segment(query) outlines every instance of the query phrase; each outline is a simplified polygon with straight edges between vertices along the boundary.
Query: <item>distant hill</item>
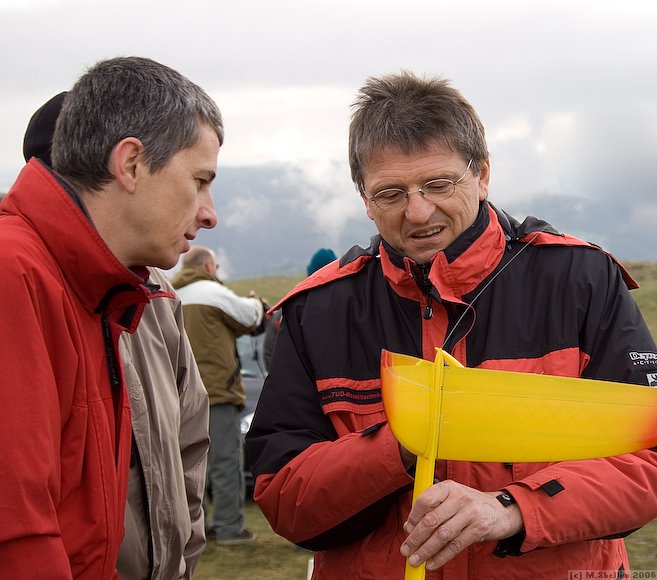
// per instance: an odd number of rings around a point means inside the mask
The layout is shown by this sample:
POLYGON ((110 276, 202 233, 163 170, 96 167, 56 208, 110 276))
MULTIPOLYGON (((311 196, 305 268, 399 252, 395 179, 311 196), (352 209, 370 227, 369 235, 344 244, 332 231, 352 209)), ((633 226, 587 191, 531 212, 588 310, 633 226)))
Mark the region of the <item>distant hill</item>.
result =
POLYGON ((259 296, 266 300, 272 306, 288 293, 297 283, 304 279, 304 276, 299 275, 297 276, 276 276, 227 281, 226 285, 232 289, 238 294, 244 296, 253 291, 259 296))
MULTIPOLYGON (((632 291, 632 295, 637 302, 653 336, 657 341, 657 263, 634 261, 625 261, 624 265, 641 286, 639 289, 632 291)), ((304 275, 282 276, 262 277, 228 281, 227 285, 241 295, 245 295, 252 290, 269 301, 272 306, 303 279, 304 275)))
MULTIPOLYGON (((366 216, 362 201, 349 179, 349 171, 345 165, 337 164, 321 170, 284 164, 243 167, 220 167, 213 191, 219 222, 216 229, 200 231, 197 242, 217 250, 222 276, 226 279, 240 279, 264 276, 293 276, 303 274, 310 257, 318 248, 327 247, 341 255, 354 245, 368 246, 371 235, 376 233, 373 223, 366 216)), ((502 192, 491 191, 490 200, 521 221, 529 214, 548 221, 561 231, 600 245, 622 260, 655 261, 657 257, 654 228, 648 219, 651 214, 618 195, 601 200, 543 192, 529 192, 520 200, 505 200, 502 192)))
POLYGON ((622 262, 625 267, 635 279, 640 284, 653 282, 657 282, 657 263, 626 260, 622 262))
POLYGON ((217 252, 221 276, 227 279, 241 279, 265 276, 292 276, 304 274, 306 266, 314 252, 320 248, 331 248, 339 256, 355 244, 367 245, 375 230, 371 221, 366 217, 362 201, 350 182, 338 184, 328 177, 322 186, 298 168, 286 164, 240 168, 230 167, 220 168, 213 191, 219 224, 215 229, 200 231, 196 242, 210 247, 217 252))

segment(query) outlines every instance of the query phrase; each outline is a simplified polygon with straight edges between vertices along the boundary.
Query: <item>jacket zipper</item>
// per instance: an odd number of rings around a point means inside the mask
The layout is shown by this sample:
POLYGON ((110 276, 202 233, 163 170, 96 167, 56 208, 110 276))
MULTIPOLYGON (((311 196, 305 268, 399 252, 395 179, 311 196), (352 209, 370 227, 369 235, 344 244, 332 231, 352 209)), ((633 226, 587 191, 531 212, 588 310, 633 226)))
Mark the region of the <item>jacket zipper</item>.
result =
POLYGON ((107 315, 103 315, 101 321, 104 343, 108 366, 109 377, 112 388, 117 388, 121 386, 121 379, 118 370, 118 362, 111 333, 109 318, 107 315))
POLYGON ((431 288, 432 286, 429 280, 429 273, 431 268, 431 264, 423 264, 418 266, 419 267, 423 277, 423 289, 426 293, 427 297, 427 303, 424 309, 423 318, 425 320, 430 320, 433 315, 433 309, 432 305, 433 297, 431 293, 431 288))
POLYGON ((114 446, 115 450, 115 461, 118 465, 119 442, 120 438, 121 409, 120 404, 121 398, 119 389, 123 386, 119 370, 119 364, 111 333, 109 317, 105 314, 102 314, 101 323, 108 369, 110 384, 112 391, 112 395, 115 426, 114 424, 115 436, 114 446))

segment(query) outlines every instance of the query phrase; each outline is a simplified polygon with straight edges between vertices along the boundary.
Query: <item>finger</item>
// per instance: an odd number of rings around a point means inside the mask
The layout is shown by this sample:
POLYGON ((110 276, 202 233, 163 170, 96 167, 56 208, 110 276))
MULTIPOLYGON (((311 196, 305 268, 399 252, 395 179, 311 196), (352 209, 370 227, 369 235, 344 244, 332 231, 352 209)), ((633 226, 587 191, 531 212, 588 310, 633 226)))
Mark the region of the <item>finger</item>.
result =
POLYGON ((431 487, 420 495, 414 503, 409 514, 406 522, 403 528, 409 533, 419 523, 426 514, 440 505, 448 498, 449 482, 445 481, 431 487), (406 530, 406 524, 411 528, 406 530))
POLYGON ((430 571, 440 568, 459 554, 463 550, 467 547, 461 544, 457 539, 449 543, 441 550, 426 561, 426 569, 430 571))
MULTIPOLYGON (((401 546, 400 551, 403 556, 407 557, 417 552, 420 548, 439 528, 442 521, 437 515, 434 510, 425 515, 411 531, 401 546)), ((406 531, 406 524, 404 528, 406 531)))
POLYGON ((402 546, 401 553, 406 556, 418 555, 420 562, 434 558, 436 554, 441 554, 437 561, 448 561, 457 553, 472 544, 484 540, 489 529, 489 518, 485 517, 478 505, 470 503, 464 506, 459 502, 445 502, 424 517, 409 535, 402 546))
POLYGON ((418 546, 408 555, 410 564, 416 566, 423 562, 437 559, 438 562, 444 559, 443 563, 452 558, 463 549, 463 545, 461 537, 461 523, 458 518, 451 518, 439 526, 422 544, 418 546))
POLYGON ((466 528, 458 535, 445 544, 442 548, 438 550, 426 560, 426 566, 428 570, 433 570, 443 566, 461 552, 473 544, 485 540, 480 531, 471 529, 472 527, 466 528))
POLYGON ((401 555, 408 556, 420 550, 422 551, 423 561, 457 535, 465 524, 465 519, 457 514, 457 505, 453 503, 444 503, 425 515, 411 531, 401 547, 401 555))

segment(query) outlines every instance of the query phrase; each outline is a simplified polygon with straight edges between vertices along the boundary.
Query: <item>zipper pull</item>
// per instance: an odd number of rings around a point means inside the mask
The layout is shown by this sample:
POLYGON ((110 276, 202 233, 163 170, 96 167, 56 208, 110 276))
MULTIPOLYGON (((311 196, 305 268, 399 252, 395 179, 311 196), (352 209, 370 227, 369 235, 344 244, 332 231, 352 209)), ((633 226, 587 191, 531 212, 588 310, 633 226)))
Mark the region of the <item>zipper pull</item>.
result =
POLYGON ((429 320, 432 318, 433 314, 433 308, 431 304, 432 302, 432 296, 430 292, 428 295, 428 303, 425 308, 423 316, 424 320, 429 320))

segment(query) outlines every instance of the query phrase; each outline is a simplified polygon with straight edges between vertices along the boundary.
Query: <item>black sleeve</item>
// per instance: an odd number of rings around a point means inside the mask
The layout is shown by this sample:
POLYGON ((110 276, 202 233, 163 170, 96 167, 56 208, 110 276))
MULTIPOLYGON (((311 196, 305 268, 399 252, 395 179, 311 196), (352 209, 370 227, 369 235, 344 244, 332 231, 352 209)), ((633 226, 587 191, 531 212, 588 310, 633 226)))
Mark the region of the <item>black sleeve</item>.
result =
POLYGON ((259 398, 251 428, 246 437, 249 458, 254 477, 266 473, 276 473, 291 459, 314 443, 337 439, 337 434, 330 421, 321 410, 310 363, 304 351, 301 330, 294 315, 303 309, 303 300, 298 298, 287 306, 276 339, 276 355, 271 362, 271 367, 259 398), (292 407, 287 401, 293 401, 292 407))
POLYGON ((586 378, 655 386, 655 373, 657 373, 657 347, 638 307, 624 281, 619 266, 608 256, 597 251, 598 267, 593 272, 589 282, 589 304, 586 305, 584 322, 580 327, 583 335, 579 338, 583 351, 590 355, 590 359, 584 370, 582 376, 586 378))

